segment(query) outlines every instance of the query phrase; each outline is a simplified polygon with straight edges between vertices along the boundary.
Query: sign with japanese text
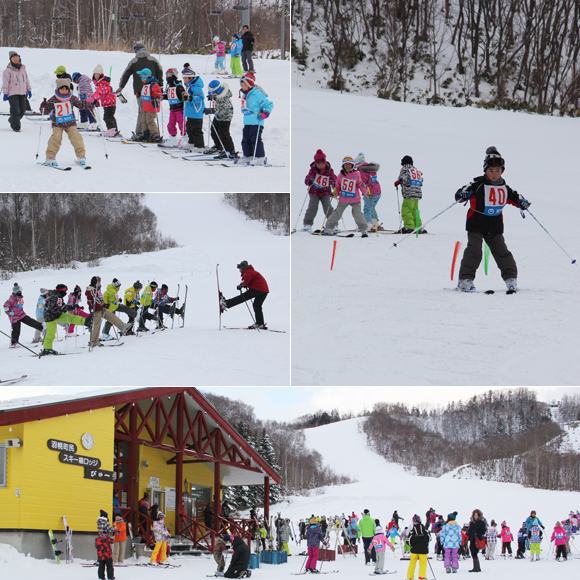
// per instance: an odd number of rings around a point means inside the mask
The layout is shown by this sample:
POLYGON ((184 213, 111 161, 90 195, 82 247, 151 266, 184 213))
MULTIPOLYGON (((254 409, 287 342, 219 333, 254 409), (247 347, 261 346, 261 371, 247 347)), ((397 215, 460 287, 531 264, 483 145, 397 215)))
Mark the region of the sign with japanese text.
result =
POLYGON ((85 467, 96 468, 98 469, 101 465, 101 460, 96 458, 87 457, 82 455, 77 455, 72 453, 68 453, 63 451, 59 455, 59 460, 63 463, 74 465, 77 465, 85 467))
POLYGON ((114 482, 114 472, 101 469, 93 468, 89 467, 85 467, 85 473, 84 477, 87 479, 106 481, 114 482))
POLYGON ((64 451, 72 453, 76 453, 77 449, 76 444, 68 442, 58 441, 60 440, 49 439, 47 443, 49 449, 56 451, 64 451))

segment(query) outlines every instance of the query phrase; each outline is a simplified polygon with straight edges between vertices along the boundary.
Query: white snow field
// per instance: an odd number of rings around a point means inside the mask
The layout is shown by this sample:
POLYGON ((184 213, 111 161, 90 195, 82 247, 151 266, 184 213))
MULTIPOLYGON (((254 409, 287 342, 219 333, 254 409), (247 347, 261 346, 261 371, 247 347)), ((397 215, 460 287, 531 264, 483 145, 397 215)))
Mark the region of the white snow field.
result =
MULTIPOLYGON (((381 163, 378 177, 383 192, 376 211, 385 229, 399 230, 399 211, 394 183, 398 178, 402 156, 410 155, 424 176, 423 197, 418 207, 429 234, 403 240, 403 235, 370 235, 368 239, 325 237, 299 232, 292 235, 292 317, 293 325, 292 376, 294 385, 579 385, 578 330, 580 299, 578 288, 580 265, 571 261, 580 258, 580 237, 576 223, 580 202, 575 186, 580 178, 577 140, 579 120, 473 108, 430 107, 320 90, 293 88, 292 117, 293 128, 292 227, 301 228, 304 212, 299 214, 307 192, 304 180, 317 148, 323 149, 337 174, 343 157, 365 153, 367 161, 381 163), (491 256, 487 277, 482 262, 474 282, 478 290, 495 289, 495 295, 461 293, 443 290, 456 287, 460 262, 467 239, 465 228, 466 209, 459 203, 428 224, 429 220, 453 204, 455 191, 482 173, 486 147, 494 144, 506 160, 505 181, 531 202, 530 211, 565 251, 556 245, 530 214, 523 220, 517 207, 504 208, 505 239, 518 264, 518 294, 505 295, 506 287, 491 256), (451 265, 456 241, 462 242, 452 282, 451 265), (330 271, 333 243, 337 242, 334 270, 330 271)), ((339 227, 356 228, 349 209, 339 227)), ((320 227, 324 218, 320 209, 313 226, 320 227)))
MULTIPOLYGON (((288 61, 256 59, 256 83, 262 87, 274 104, 273 112, 265 122, 264 140, 268 163, 286 165, 279 168, 250 167, 242 168, 210 167, 203 162, 186 161, 162 153, 160 148, 110 142, 86 133, 82 133, 87 152, 87 161, 93 170, 83 172, 74 162, 76 153, 65 135, 57 158, 60 166, 74 166, 71 172, 62 172, 35 164, 38 150, 38 160, 44 162, 47 143, 52 130, 50 124, 23 119, 21 133, 13 133, 7 121, 8 117, 0 114, 0 158, 0 182, 2 191, 36 192, 42 191, 115 192, 188 192, 289 191, 290 125, 290 66, 288 61)), ((121 75, 135 54, 117 51, 106 51, 17 48, 32 84, 31 108, 37 112, 44 97, 49 98, 54 94, 56 78, 54 72, 59 65, 64 65, 68 73, 79 72, 91 77, 96 64, 102 64, 108 77, 112 66, 112 88, 117 90, 121 75)), ((209 82, 217 77, 212 74, 215 56, 184 54, 169 55, 161 54, 162 69, 175 68, 180 72, 187 61, 201 77, 206 95, 209 82)), ((137 119, 137 102, 133 94, 131 77, 123 91, 127 104, 117 101, 116 118, 119 129, 125 137, 131 137, 137 119)), ((234 114, 231 126, 231 135, 237 150, 241 151, 241 140, 243 124, 238 79, 224 79, 231 89, 234 114)), ((164 100, 158 121, 164 135, 168 138, 169 104, 164 100)), ((208 134, 208 121, 204 120, 204 143, 214 145, 208 134)), ((0 47, 0 55, 6 58, 4 69, 8 62, 8 52, 14 47, 0 47)), ((9 112, 9 103, 0 101, 0 112, 9 112)), ((102 122, 103 108, 96 108, 102 122)))
MULTIPOLYGON (((67 353, 81 352, 77 355, 35 358, 23 348, 9 349, 9 339, 3 335, 0 351, 0 379, 4 380, 27 375, 27 385, 116 386, 288 385, 290 381, 290 277, 288 236, 277 236, 267 232, 259 223, 247 220, 244 215, 222 201, 222 195, 177 194, 148 195, 147 203, 156 214, 160 231, 173 237, 182 247, 151 253, 117 256, 102 260, 100 266, 91 268, 81 263, 77 269, 41 270, 21 273, 0 283, 1 304, 7 300, 14 282, 18 282, 23 289, 25 313, 34 318, 36 301, 41 287, 54 288, 59 283, 66 283, 70 291, 78 283, 83 290, 83 305, 87 308, 84 292, 93 275, 100 275, 104 286, 115 277, 120 280, 122 293, 138 279, 145 285, 151 280, 169 285, 169 295, 175 297, 179 283, 181 304, 185 297, 185 284, 189 286, 184 328, 176 328, 181 317, 175 317, 174 328, 167 317, 169 329, 162 332, 125 337, 123 347, 103 347, 87 352, 88 336, 82 328, 80 337, 53 343, 55 350, 67 353), (236 287, 241 281, 236 265, 245 259, 266 277, 270 293, 263 306, 266 323, 272 328, 286 333, 248 330, 219 330, 219 315, 216 269, 219 262, 220 289, 228 299, 238 294, 236 287)), ((222 314, 223 326, 246 327, 253 323, 246 305, 242 304, 222 314)), ((20 342, 29 347, 35 330, 22 324, 20 342)), ((0 330, 10 335, 11 325, 3 312, 0 318, 0 330)), ((59 339, 63 336, 62 328, 58 327, 59 339)), ((127 316, 121 313, 120 318, 126 322, 127 316)))
MULTIPOLYGON (((385 525, 395 509, 404 519, 403 524, 408 525, 416 512, 424 519, 425 513, 431 506, 446 517, 449 512, 458 511, 458 523, 467 523, 473 509, 480 508, 488 519, 494 519, 499 523, 505 520, 515 534, 531 510, 535 509, 546 528, 546 535, 550 536, 556 521, 565 517, 571 509, 578 509, 579 493, 530 490, 518 485, 472 480, 457 480, 451 474, 438 478, 417 477, 405 472, 401 466, 389 464, 367 448, 365 439, 358 429, 359 418, 305 431, 308 446, 323 454, 325 464, 336 470, 357 479, 357 483, 314 490, 310 496, 291 497, 289 501, 271 506, 271 515, 279 513, 293 521, 296 531, 298 521, 313 514, 330 516, 354 513, 361 514, 366 508, 385 525)), ((524 577, 528 580, 542 580, 553 574, 561 578, 574 578, 578 573, 579 559, 571 559, 566 563, 554 562, 549 539, 543 539, 541 560, 530 567, 530 560, 501 560, 497 553, 494 561, 481 560, 483 576, 500 580, 524 577)), ((93 580, 96 576, 96 568, 82 568, 84 561, 76 559, 74 564, 57 566, 53 559, 35 560, 17 552, 13 547, 3 544, 0 548, 0 566, 5 577, 41 577, 45 580, 93 580)), ((204 556, 195 558, 172 557, 170 561, 182 567, 164 570, 136 567, 116 568, 115 580, 148 580, 163 575, 175 580, 186 580, 214 574, 216 567, 213 557, 204 556)), ((288 579, 302 569, 306 558, 297 555, 306 550, 305 541, 299 547, 291 540, 289 547, 293 554, 285 565, 276 566, 265 564, 252 572, 252 579, 288 579)), ((368 577, 373 568, 365 565, 363 555, 355 556, 337 556, 335 562, 318 563, 322 571, 338 570, 339 578, 361 579, 368 577)), ((397 544, 396 557, 387 553, 386 568, 401 579, 407 578, 408 562, 399 560, 400 550, 397 544)), ((443 563, 433 557, 427 571, 427 579, 434 580, 444 575, 443 563)), ((458 576, 466 579, 472 562, 460 560, 458 576)), ((579 552, 573 543, 574 555, 579 552)), ((332 536, 331 547, 336 545, 332 536)), ((512 545, 515 554, 515 541, 512 545)))

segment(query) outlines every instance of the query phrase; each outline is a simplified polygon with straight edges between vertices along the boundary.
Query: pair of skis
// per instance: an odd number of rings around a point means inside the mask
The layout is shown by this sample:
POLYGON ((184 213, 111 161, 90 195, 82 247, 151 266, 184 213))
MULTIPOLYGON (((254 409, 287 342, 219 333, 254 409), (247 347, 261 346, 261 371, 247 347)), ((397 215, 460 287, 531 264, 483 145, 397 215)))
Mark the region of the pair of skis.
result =
MULTIPOLYGON (((74 563, 72 540, 72 529, 69 528, 67 522, 67 517, 63 515, 63 520, 65 531, 65 541, 66 549, 65 555, 68 562, 74 563)), ((56 539, 52 530, 48 530, 48 534, 51 544, 56 563, 60 565, 61 561, 60 556, 63 555, 63 552, 57 548, 57 544, 62 542, 62 540, 56 540, 56 539)))

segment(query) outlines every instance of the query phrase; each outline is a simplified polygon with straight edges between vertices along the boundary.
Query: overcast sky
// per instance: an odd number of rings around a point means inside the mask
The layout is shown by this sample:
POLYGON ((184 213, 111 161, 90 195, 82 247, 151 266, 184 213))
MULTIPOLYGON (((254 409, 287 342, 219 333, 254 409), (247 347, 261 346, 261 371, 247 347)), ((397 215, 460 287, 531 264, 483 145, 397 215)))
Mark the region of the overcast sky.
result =
MULTIPOLYGON (((408 405, 427 403, 434 405, 445 405, 452 400, 456 401, 468 399, 474 395, 489 391, 490 387, 207 387, 199 390, 208 391, 234 399, 239 399, 254 407, 258 418, 282 421, 290 421, 300 416, 322 410, 338 409, 340 413, 352 412, 356 414, 365 409, 371 410, 375 402, 402 402, 408 405)), ((96 389, 92 387, 28 387, 27 386, 0 387, 0 400, 4 401, 16 398, 47 395, 71 395, 96 389)), ((560 398, 564 394, 580 394, 580 387, 533 387, 540 400, 549 401, 560 398)))

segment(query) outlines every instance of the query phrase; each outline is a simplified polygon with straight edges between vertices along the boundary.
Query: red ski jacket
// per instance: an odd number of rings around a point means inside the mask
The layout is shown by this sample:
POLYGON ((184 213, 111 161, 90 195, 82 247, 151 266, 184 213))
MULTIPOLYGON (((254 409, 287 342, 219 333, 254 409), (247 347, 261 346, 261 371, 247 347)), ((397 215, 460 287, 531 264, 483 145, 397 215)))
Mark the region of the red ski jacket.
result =
POLYGON ((244 271, 242 275, 242 283, 245 287, 259 291, 268 293, 269 289, 266 281, 262 275, 256 271, 254 269, 252 265, 249 265, 244 271))

